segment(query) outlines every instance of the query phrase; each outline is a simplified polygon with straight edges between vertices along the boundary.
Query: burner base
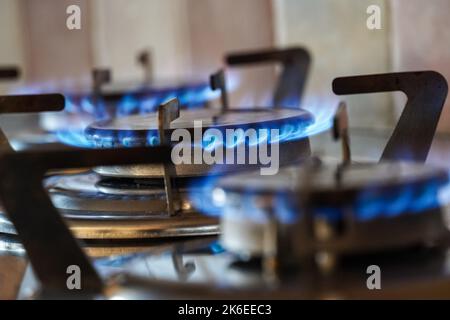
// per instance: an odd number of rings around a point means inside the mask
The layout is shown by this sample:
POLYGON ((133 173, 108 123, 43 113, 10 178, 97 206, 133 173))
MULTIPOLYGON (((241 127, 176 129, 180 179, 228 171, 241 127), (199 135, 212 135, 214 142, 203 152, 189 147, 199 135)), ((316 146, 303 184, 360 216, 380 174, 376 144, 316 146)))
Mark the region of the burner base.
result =
MULTIPOLYGON (((72 231, 77 238, 85 240, 104 240, 143 239, 166 238, 201 236, 215 235, 219 233, 218 220, 209 217, 205 217, 196 213, 184 213, 179 215, 171 217, 165 216, 153 216, 146 219, 113 220, 105 219, 66 219, 72 231)), ((0 214, 0 233, 9 234, 16 234, 14 227, 4 214, 0 214)))
MULTIPOLYGON (((99 180, 98 175, 87 173, 59 175, 48 178, 45 183, 54 206, 58 209, 65 218, 77 238, 87 240, 96 240, 147 239, 185 237, 215 235, 219 233, 218 220, 213 218, 201 215, 193 210, 188 200, 186 193, 180 193, 181 200, 177 207, 178 213, 173 216, 169 216, 166 211, 166 200, 164 190, 158 187, 141 189, 143 194, 128 193, 121 189, 116 189, 114 193, 107 194, 99 191, 97 187, 99 180)), ((9 234, 16 234, 13 225, 5 215, 0 212, 0 233, 9 234)))
MULTIPOLYGON (((204 163, 200 164, 194 164, 194 159, 192 164, 180 164, 174 166, 174 177, 181 178, 204 177, 210 175, 214 175, 233 174, 237 172, 246 172, 254 170, 258 170, 263 166, 259 164, 238 164, 208 165, 204 163)), ((130 165, 128 166, 102 166, 92 169, 99 175, 105 177, 117 178, 154 179, 162 179, 163 175, 163 167, 160 165, 130 165)), ((309 137, 297 140, 284 142, 279 144, 279 166, 281 167, 292 164, 298 163, 303 161, 311 156, 311 150, 309 137)), ((246 147, 246 155, 250 149, 257 150, 257 147, 246 147)))

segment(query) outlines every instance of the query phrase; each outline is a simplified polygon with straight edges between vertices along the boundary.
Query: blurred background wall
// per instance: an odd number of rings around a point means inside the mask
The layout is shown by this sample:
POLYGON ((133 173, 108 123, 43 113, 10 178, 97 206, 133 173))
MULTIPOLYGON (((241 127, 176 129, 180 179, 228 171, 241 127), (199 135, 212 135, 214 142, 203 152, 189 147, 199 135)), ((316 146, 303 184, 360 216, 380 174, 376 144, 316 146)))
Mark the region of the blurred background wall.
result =
MULTIPOLYGON (((341 0, 337 1, 329 0, 317 0, 313 1, 301 0, 275 0, 273 3, 274 9, 276 37, 276 45, 283 46, 302 44, 311 51, 314 60, 307 89, 309 95, 321 97, 332 96, 331 85, 333 78, 340 76, 388 72, 390 68, 389 43, 389 25, 386 1, 382 0, 341 0), (381 8, 382 30, 369 30, 366 26, 366 8, 373 3, 381 8)), ((350 122, 353 126, 364 127, 388 127, 392 125, 393 113, 390 94, 376 94, 378 95, 350 96, 345 98, 349 105, 350 122)))
MULTIPOLYGON (((440 72, 446 77, 448 82, 450 82, 450 1, 446 0, 420 1, 422 0, 391 0, 392 21, 391 42, 391 49, 392 68, 394 71, 413 70, 435 70, 440 72)), ((450 99, 447 99, 447 103, 444 109, 439 126, 441 132, 450 132, 450 99)), ((397 112, 399 107, 397 103, 397 112)))
MULTIPOLYGON (((24 22, 21 16, 21 5, 15 0, 0 0, 0 38, 1 42, 0 51, 0 65, 16 65, 25 66, 25 55, 23 34, 25 34, 24 22)), ((0 92, 7 92, 8 85, 5 83, 0 82, 0 92)))
MULTIPOLYGON (((115 80, 141 79, 143 75, 136 62, 136 54, 143 49, 151 49, 154 62, 155 77, 206 77, 221 66, 225 52, 276 46, 300 45, 306 47, 313 53, 313 63, 306 93, 309 102, 335 103, 336 99, 331 92, 331 80, 337 76, 356 74, 425 69, 433 69, 450 76, 450 2, 443 0, 423 1, 417 0, 244 0, 88 0, 0 0, 0 64, 19 64, 23 70, 23 83, 50 82, 70 84, 88 82, 93 67, 110 67, 115 80), (70 31, 65 28, 66 6, 76 4, 82 8, 82 30, 70 31), (381 7, 382 30, 370 30, 366 29, 367 7, 373 3, 381 7)), ((391 128, 405 99, 400 95, 384 94, 345 98, 349 101, 351 123, 352 127, 373 128, 391 128)), ((240 75, 239 89, 233 96, 232 103, 244 105, 261 103, 271 90, 274 79, 274 68, 263 68, 240 75)), ((450 132, 450 113, 447 106, 440 124, 440 131, 450 132)), ((0 88, 3 92, 11 91, 11 85, 2 84, 0 88)))
MULTIPOLYGON (((203 78, 224 64, 224 57, 226 53, 239 51, 273 47, 274 43, 273 17, 271 4, 271 0, 218 1, 204 0, 188 0, 188 11, 190 31, 192 66, 192 71, 203 78)), ((273 90, 275 77, 273 66, 253 67, 236 70, 229 70, 228 75, 231 79, 239 79, 238 89, 232 93, 230 104, 241 106, 258 105, 266 103, 273 90)))
POLYGON ((96 0, 90 1, 90 7, 92 26, 92 42, 93 62, 94 66, 112 67, 115 78, 131 80, 142 77, 141 70, 136 62, 136 55, 143 50, 148 50, 152 51, 154 77, 180 77, 191 71, 191 58, 188 17, 187 13, 188 7, 188 0, 137 0, 127 1, 125 6, 123 0, 96 0))
POLYGON ((43 0, 39 1, 27 0, 18 0, 17 4, 21 9, 22 17, 25 31, 22 35, 23 48, 25 49, 26 63, 24 67, 26 72, 26 81, 32 83, 67 82, 68 86, 88 79, 92 65, 92 58, 93 54, 90 43, 91 33, 90 13, 88 9, 89 1, 85 0, 72 1, 68 0, 43 0), (83 13, 81 17, 82 29, 74 32, 66 28, 66 8, 72 4, 79 5, 83 13))

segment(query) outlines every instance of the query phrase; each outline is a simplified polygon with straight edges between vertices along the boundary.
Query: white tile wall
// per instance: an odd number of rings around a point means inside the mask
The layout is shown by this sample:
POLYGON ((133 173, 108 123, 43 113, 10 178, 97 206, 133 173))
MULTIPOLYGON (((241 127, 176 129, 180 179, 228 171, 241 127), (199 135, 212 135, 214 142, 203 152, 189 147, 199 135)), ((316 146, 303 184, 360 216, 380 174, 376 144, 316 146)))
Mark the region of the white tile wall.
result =
MULTIPOLYGON (((338 76, 390 72, 389 35, 389 17, 386 1, 382 0, 288 0, 273 0, 276 36, 278 45, 301 45, 309 48, 313 55, 313 65, 306 93, 311 104, 320 101, 316 108, 327 108, 326 103, 335 103, 336 98, 331 91, 331 81, 338 76), (381 7, 382 30, 369 30, 366 26, 367 15, 366 10, 371 3, 381 7)), ((372 95, 345 97, 349 105, 351 126, 356 127, 392 128, 394 111, 390 94, 372 95)))

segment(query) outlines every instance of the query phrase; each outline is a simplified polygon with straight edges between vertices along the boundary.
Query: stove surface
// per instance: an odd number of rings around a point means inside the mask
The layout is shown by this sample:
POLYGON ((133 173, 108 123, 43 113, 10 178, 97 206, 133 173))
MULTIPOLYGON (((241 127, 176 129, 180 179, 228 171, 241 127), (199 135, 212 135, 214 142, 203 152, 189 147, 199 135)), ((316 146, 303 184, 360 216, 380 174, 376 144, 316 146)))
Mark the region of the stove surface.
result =
MULTIPOLYGON (((242 258, 223 250, 217 236, 194 239, 161 240, 155 239, 140 242, 126 241, 119 242, 109 241, 87 241, 85 248, 86 252, 95 259, 95 266, 103 276, 124 272, 138 278, 140 284, 149 282, 145 290, 160 298, 177 297, 179 285, 201 285, 210 284, 214 287, 229 287, 232 293, 237 286, 244 290, 244 296, 250 294, 253 298, 255 286, 273 293, 274 288, 279 288, 279 283, 262 275, 260 262, 256 261, 241 261, 242 258), (175 283, 174 291, 162 292, 160 296, 151 289, 160 290, 159 281, 175 283)), ((448 247, 430 249, 416 248, 403 252, 370 255, 346 260, 343 268, 339 269, 335 275, 321 279, 320 291, 305 285, 299 292, 279 291, 280 297, 361 298, 405 297, 426 294, 423 287, 440 288, 449 283, 450 261, 448 247), (387 296, 368 294, 365 285, 367 275, 364 271, 366 266, 379 263, 388 275, 383 285, 392 289, 391 291, 383 290, 387 296)), ((6 289, 1 292, 3 298, 12 298, 16 296, 21 285, 21 297, 28 295, 37 287, 33 276, 27 276, 22 284, 22 276, 25 272, 26 262, 23 249, 16 238, 3 235, 1 239, 0 278, 6 289)), ((351 136, 354 147, 354 158, 368 160, 367 151, 368 145, 373 152, 371 158, 378 158, 376 145, 381 150, 387 133, 366 135, 354 130, 351 136)), ((313 147, 317 150, 326 149, 331 154, 337 145, 328 142, 326 135, 313 138, 313 147)), ((445 136, 437 136, 433 144, 438 145, 440 152, 450 152, 450 144, 445 136)), ((440 156, 432 151, 429 158, 430 164, 439 165, 440 156)), ((442 290, 426 289, 435 293, 442 293, 442 290)), ((303 283, 302 276, 298 275, 297 283, 303 283)), ((325 153, 322 158, 329 158, 325 153)), ((445 212, 448 220, 449 214, 445 212)))

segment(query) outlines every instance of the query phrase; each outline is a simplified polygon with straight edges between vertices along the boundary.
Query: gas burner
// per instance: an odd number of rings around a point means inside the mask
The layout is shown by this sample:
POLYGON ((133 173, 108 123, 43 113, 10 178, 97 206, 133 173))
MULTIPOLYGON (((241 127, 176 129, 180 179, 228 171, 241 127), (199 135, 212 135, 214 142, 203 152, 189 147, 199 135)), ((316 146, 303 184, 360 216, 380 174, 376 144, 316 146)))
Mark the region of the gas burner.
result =
MULTIPOLYGON (((46 187, 51 197, 54 206, 68 219, 72 230, 81 239, 139 239, 159 237, 170 237, 193 236, 217 234, 219 231, 217 219, 200 215, 193 210, 189 197, 196 193, 195 188, 189 187, 196 176, 204 176, 207 172, 198 170, 206 165, 196 166, 186 165, 187 170, 177 177, 177 168, 172 163, 162 165, 108 166, 95 168, 96 173, 85 173, 74 175, 57 175, 46 180, 46 187)), ((205 113, 205 111, 184 111, 188 116, 179 118, 180 113, 178 101, 174 99, 160 106, 157 115, 134 117, 119 119, 114 120, 118 123, 136 123, 137 128, 144 127, 147 136, 149 131, 154 134, 159 144, 165 144, 171 129, 179 127, 188 130, 192 130, 193 117, 205 113), (150 125, 142 125, 147 119, 150 125)), ((272 111, 261 110, 253 111, 251 115, 262 114, 261 119, 253 120, 251 124, 265 127, 278 126, 282 123, 292 121, 310 122, 310 114, 301 110, 277 109, 272 111), (274 119, 272 115, 280 115, 274 119)), ((282 163, 297 163, 304 156, 309 154, 309 144, 307 139, 299 143, 295 141, 286 141, 281 152, 286 154, 282 163), (287 151, 293 145, 306 147, 296 151, 287 151)), ((214 128, 222 130, 248 125, 249 118, 241 120, 219 111, 214 128), (222 126, 218 125, 221 120, 222 126)), ((252 167, 243 165, 242 168, 247 170, 252 167)), ((2 229, 9 230, 11 226, 6 225, 2 229)), ((248 114, 237 110, 235 114, 248 114)), ((105 131, 109 132, 112 130, 109 126, 105 131)))
MULTIPOLYGON (((279 145, 280 151, 279 165, 285 165, 303 160, 310 155, 310 149, 307 128, 314 123, 314 118, 309 112, 301 109, 290 109, 277 107, 271 108, 231 109, 228 105, 228 101, 223 70, 211 76, 211 88, 221 90, 222 106, 220 110, 207 109, 193 110, 180 110, 167 125, 164 129, 164 135, 169 136, 177 129, 182 129, 194 139, 188 142, 193 147, 211 151, 220 148, 224 155, 228 149, 235 150, 242 146, 246 155, 257 151, 260 143, 267 142, 279 145), (205 141, 204 136, 210 130, 220 133, 223 139, 210 138, 205 141), (256 142, 245 136, 246 130, 251 130, 256 133, 256 142), (277 129, 279 135, 271 137, 272 129, 277 129), (234 135, 228 140, 229 131, 234 135)), ((150 146, 160 144, 160 118, 158 114, 148 114, 144 115, 124 117, 92 124, 86 130, 86 137, 95 147, 106 148, 140 146, 150 146)), ((207 174, 220 174, 257 168, 259 164, 243 164, 210 165, 203 162, 195 161, 194 151, 188 164, 182 163, 174 166, 174 176, 183 177, 203 176, 207 174)), ((147 178, 160 178, 162 174, 161 167, 143 166, 132 166, 130 167, 99 167, 94 170, 102 176, 128 178, 132 177, 147 178)))
MULTIPOLYGON (((201 108, 207 106, 214 96, 206 80, 202 79, 181 78, 177 79, 155 79, 146 76, 145 81, 137 82, 113 82, 111 69, 94 69, 92 73, 92 85, 87 87, 83 85, 79 86, 72 84, 69 88, 55 83, 54 87, 63 92, 67 101, 65 112, 44 115, 40 115, 40 126, 43 130, 38 138, 37 133, 28 136, 23 134, 15 138, 15 144, 22 149, 39 147, 47 141, 52 138, 58 142, 77 147, 93 147, 84 137, 84 129, 87 124, 103 119, 155 112, 159 105, 170 99, 178 98, 183 108, 201 108)), ((43 92, 49 89, 38 85, 34 89, 33 85, 24 91, 43 92)), ((150 65, 150 61, 139 61, 150 65)), ((144 54, 149 59, 148 54, 144 54)))
MULTIPOLYGON (((174 79, 168 80, 160 79, 162 80, 148 82, 141 84, 131 83, 107 83, 101 86, 101 95, 105 102, 114 101, 120 101, 126 98, 132 98, 127 102, 133 102, 138 103, 139 101, 148 102, 153 98, 155 103, 164 101, 177 96, 184 107, 199 107, 204 105, 211 97, 207 81, 196 79, 174 79)), ((138 113, 139 105, 130 106, 130 112, 133 112, 133 108, 138 113)))
MULTIPOLYGON (((191 186, 196 177, 203 177, 213 169, 215 174, 255 168, 259 165, 231 165, 215 166, 203 164, 183 165, 174 166, 168 163, 164 164, 106 166, 96 167, 93 172, 74 174, 55 175, 45 180, 45 185, 53 204, 68 221, 72 231, 81 239, 107 239, 111 240, 193 236, 217 234, 219 231, 217 219, 199 215, 193 208, 188 196, 197 192, 191 186), (218 166, 226 169, 218 170, 218 166)), ((313 121, 311 114, 302 110, 276 108, 272 109, 230 110, 224 104, 222 110, 203 109, 197 110, 181 110, 177 99, 161 105, 157 112, 146 115, 136 115, 92 124, 86 131, 86 137, 98 147, 133 147, 154 146, 168 143, 167 138, 174 129, 182 128, 191 131, 195 130, 194 120, 203 120, 205 129, 213 128, 224 132, 228 129, 282 129, 279 138, 281 158, 280 165, 295 163, 310 155, 309 142, 304 131, 313 121), (108 146, 103 141, 112 141, 108 146)), ((111 79, 108 70, 97 70, 93 73, 96 95, 105 97, 105 84, 111 79)), ((226 101, 225 83, 223 71, 212 77, 212 87, 222 89, 222 101, 226 101)), ((0 225, 1 231, 5 233, 16 233, 8 219, 3 218, 0 225)), ((253 145, 247 144, 246 150, 258 148, 257 144, 253 145)), ((236 148, 236 146, 223 146, 223 148, 236 148)))
MULTIPOLYGON (((147 186, 140 193, 123 190, 118 186, 108 189, 106 194, 98 185, 102 180, 96 173, 54 176, 46 180, 45 184, 54 205, 68 221, 71 229, 79 239, 135 239, 158 238, 210 235, 218 233, 217 220, 197 214, 189 202, 183 190, 179 190, 180 198, 180 207, 174 207, 178 214, 174 216, 167 216, 167 208, 166 195, 163 182, 158 182, 158 186, 147 186)), ((0 233, 15 233, 13 226, 5 217, 1 216, 0 223, 0 233)))
POLYGON ((95 121, 99 119, 103 119, 148 113, 154 112, 160 104, 170 99, 177 97, 183 108, 200 108, 205 106, 213 97, 206 81, 192 80, 175 80, 171 81, 161 81, 143 84, 128 83, 116 84, 94 84, 93 89, 82 89, 74 92, 66 88, 61 88, 65 95, 67 100, 67 108, 63 113, 53 114, 43 117, 40 122, 41 126, 46 130, 50 132, 65 133, 69 134, 71 130, 77 129, 81 131, 80 124, 84 124, 95 121))
MULTIPOLYGON (((171 122, 167 135, 174 130, 182 128, 192 132, 192 136, 196 136, 194 121, 202 121, 201 135, 208 129, 216 129, 226 135, 226 130, 234 130, 237 139, 239 139, 239 129, 254 129, 257 133, 260 128, 267 132, 271 129, 280 129, 279 140, 272 143, 279 143, 280 155, 280 165, 296 162, 306 158, 310 155, 309 141, 306 136, 306 130, 313 121, 312 115, 303 110, 277 109, 258 109, 256 110, 230 110, 223 114, 220 110, 181 110, 180 117, 171 122)), ((159 145, 157 115, 149 114, 149 115, 120 118, 106 123, 99 123, 91 125, 86 131, 88 139, 92 141, 99 147, 138 146, 159 145)), ((203 176, 209 173, 215 173, 234 172, 240 170, 250 170, 258 165, 246 164, 209 165, 203 162, 199 164, 192 159, 191 164, 181 164, 175 165, 175 176, 182 177, 203 176)), ((132 166, 130 167, 99 167, 94 170, 103 176, 120 177, 160 178, 162 174, 161 167, 143 166, 132 166)), ((228 146, 221 142, 217 145, 202 147, 210 149, 222 148, 224 155, 227 148, 237 149, 242 142, 247 155, 253 149, 257 150, 258 144, 244 139, 239 142, 232 140, 228 146)), ((264 136, 260 140, 265 141, 264 136)), ((217 142, 213 140, 213 144, 217 142)))
MULTIPOLYGON (((181 189, 173 190, 170 172, 171 162, 166 161, 160 165, 164 174, 158 179, 142 181, 134 180, 115 179, 115 183, 109 179, 100 177, 94 173, 89 173, 70 174, 70 172, 58 173, 58 170, 47 172, 54 175, 46 179, 44 184, 53 204, 67 220, 73 232, 82 239, 117 240, 129 239, 170 238, 218 234, 217 220, 199 215, 194 211, 184 195, 185 191, 181 189)), ((0 102, 5 102, 5 106, 1 106, 3 112, 42 109, 42 105, 50 105, 52 110, 60 108, 64 101, 59 95, 41 95, 35 96, 4 97, 0 102)), ((163 120, 160 124, 163 129, 170 120, 171 110, 178 110, 179 104, 174 100, 160 107, 159 114, 163 120)), ((15 234, 16 230, 7 218, 1 213, 0 222, 0 232, 4 234, 15 234)), ((2 142, 12 152, 6 138, 2 142)), ((114 150, 113 158, 120 154, 121 150, 114 150)))
MULTIPOLYGON (((245 109, 227 110, 225 113, 220 110, 205 109, 199 110, 181 110, 179 118, 170 123, 169 133, 176 129, 185 129, 193 134, 196 126, 195 121, 201 121, 202 126, 201 130, 217 129, 224 133, 226 129, 231 129, 235 130, 240 129, 279 129, 283 140, 280 142, 304 138, 306 128, 314 122, 312 114, 304 110, 284 109, 255 108, 253 109, 245 109)), ((158 132, 158 114, 152 114, 140 115, 118 118, 108 121, 94 123, 86 129, 87 138, 93 142, 96 147, 104 148, 107 147, 140 146, 159 145, 158 132)))
MULTIPOLYGON (((122 195, 150 195, 158 193, 158 189, 163 190, 164 188, 164 179, 151 179, 129 178, 113 178, 101 176, 96 184, 95 184, 98 191, 102 192, 103 194, 122 195)), ((177 188, 180 192, 182 190, 177 183, 177 188)))
POLYGON ((143 70, 144 78, 142 82, 121 82, 123 83, 112 82, 112 72, 108 69, 94 69, 92 74, 93 78, 93 92, 94 98, 100 98, 106 102, 113 101, 127 100, 128 108, 127 112, 131 113, 135 112, 139 112, 141 108, 140 103, 153 101, 153 107, 156 108, 160 104, 172 98, 177 97, 183 106, 197 107, 206 105, 209 99, 209 89, 207 81, 203 79, 182 78, 174 79, 155 79, 153 72, 153 62, 151 50, 143 50, 136 55, 136 60, 143 70))
MULTIPOLYGON (((222 206, 222 243, 230 251, 245 256, 261 256, 265 254, 268 247, 276 248, 275 242, 270 245, 270 233, 277 234, 277 225, 283 225, 279 232, 293 233, 286 236, 294 240, 290 247, 303 253, 324 251, 342 254, 364 253, 435 242, 448 232, 444 225, 441 207, 446 204, 441 202, 440 195, 449 180, 447 171, 419 164, 396 162, 386 162, 378 164, 364 164, 334 165, 316 164, 285 168, 281 169, 277 176, 267 177, 254 174, 246 174, 219 179, 215 193, 218 205, 222 206)), ((272 241, 277 237, 272 234, 272 241)))
POLYGON ((136 218, 154 215, 157 216, 165 212, 165 196, 164 187, 148 188, 144 189, 141 194, 136 194, 128 190, 122 190, 120 185, 116 185, 115 188, 108 189, 106 194, 98 185, 102 179, 96 174, 87 174, 75 176, 63 176, 51 178, 54 182, 49 181, 51 186, 50 191, 53 196, 53 201, 56 207, 65 210, 73 211, 72 215, 76 217, 84 216, 86 218, 96 218, 95 211, 99 212, 98 216, 113 218, 136 218), (150 213, 149 208, 152 208, 150 213))

